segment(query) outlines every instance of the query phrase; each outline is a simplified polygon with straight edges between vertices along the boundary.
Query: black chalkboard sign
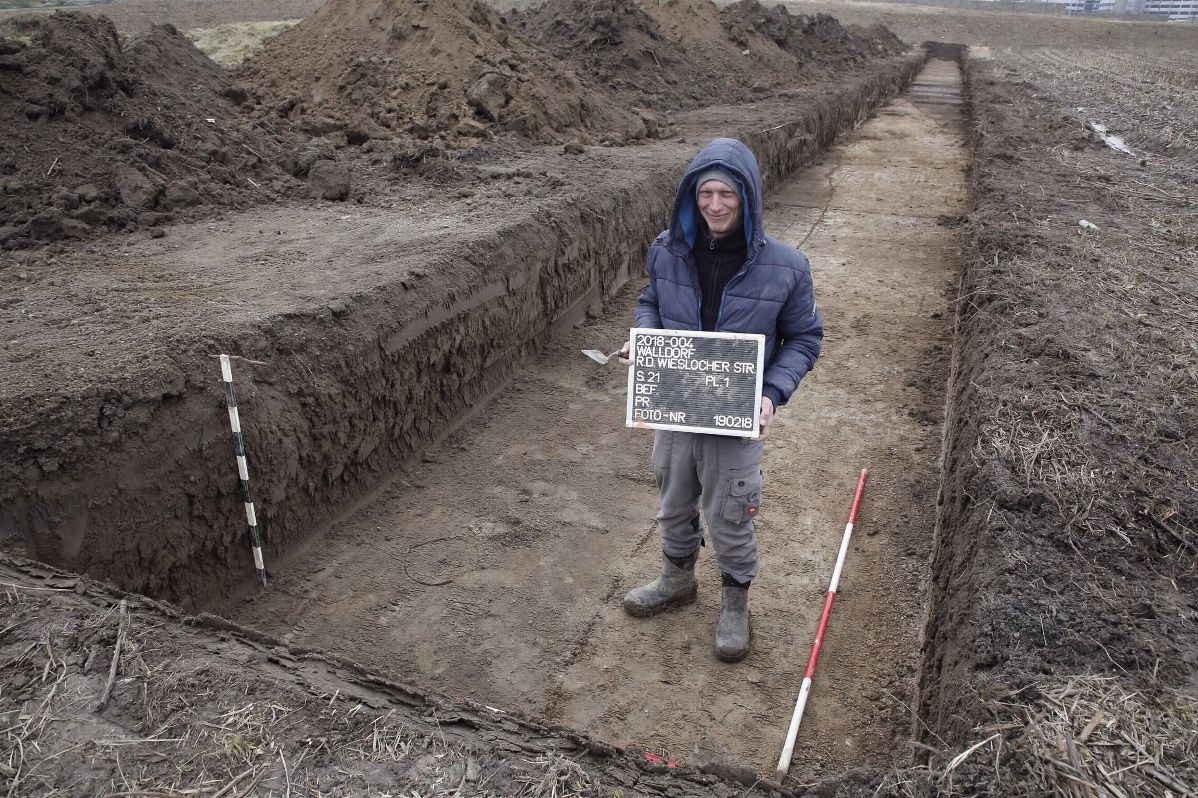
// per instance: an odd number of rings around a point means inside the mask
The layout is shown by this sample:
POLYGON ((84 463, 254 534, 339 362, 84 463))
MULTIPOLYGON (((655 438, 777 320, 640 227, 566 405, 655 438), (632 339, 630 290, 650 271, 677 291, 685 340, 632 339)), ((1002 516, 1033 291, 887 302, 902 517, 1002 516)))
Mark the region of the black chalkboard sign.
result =
POLYGON ((757 437, 759 430, 765 337, 759 334, 665 330, 636 328, 630 330, 633 362, 629 369, 626 425, 632 427, 684 431, 740 437, 757 437))

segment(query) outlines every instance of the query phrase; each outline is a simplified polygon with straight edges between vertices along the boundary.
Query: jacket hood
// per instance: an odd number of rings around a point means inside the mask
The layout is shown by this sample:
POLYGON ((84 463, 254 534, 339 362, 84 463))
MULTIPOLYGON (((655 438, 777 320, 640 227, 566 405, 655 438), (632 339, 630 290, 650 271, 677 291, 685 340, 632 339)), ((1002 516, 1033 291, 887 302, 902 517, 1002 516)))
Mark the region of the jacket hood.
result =
POLYGON ((687 248, 693 247, 703 223, 695 196, 695 181, 700 173, 715 166, 726 169, 738 179, 742 205, 743 229, 750 258, 757 250, 758 240, 763 238, 762 209, 762 179, 757 161, 751 150, 739 140, 728 138, 715 138, 699 152, 688 167, 679 185, 671 217, 670 232, 672 240, 686 243, 687 248))

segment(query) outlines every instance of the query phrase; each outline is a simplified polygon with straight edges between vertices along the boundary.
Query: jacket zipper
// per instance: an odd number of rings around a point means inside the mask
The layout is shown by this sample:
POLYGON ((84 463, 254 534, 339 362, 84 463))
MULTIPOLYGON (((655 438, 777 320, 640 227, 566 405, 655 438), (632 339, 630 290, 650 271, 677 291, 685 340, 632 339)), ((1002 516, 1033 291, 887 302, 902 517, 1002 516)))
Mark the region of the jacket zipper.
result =
MULTIPOLYGON (((723 260, 719 253, 716 253, 715 240, 710 238, 709 243, 709 251, 713 253, 712 273, 710 279, 710 285, 711 289, 708 293, 714 297, 714 289, 718 281, 719 275, 723 265, 723 260)), ((700 310, 700 326, 702 327, 703 308, 701 303, 700 310)))

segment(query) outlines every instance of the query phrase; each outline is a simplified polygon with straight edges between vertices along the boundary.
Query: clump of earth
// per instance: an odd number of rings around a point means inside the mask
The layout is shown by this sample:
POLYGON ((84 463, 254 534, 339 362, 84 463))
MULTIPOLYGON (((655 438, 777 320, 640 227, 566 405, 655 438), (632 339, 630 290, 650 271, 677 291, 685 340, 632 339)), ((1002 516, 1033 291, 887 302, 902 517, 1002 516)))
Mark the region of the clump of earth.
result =
POLYGON ((571 68, 512 28, 496 10, 477 0, 329 0, 302 22, 270 40, 262 51, 245 61, 237 76, 248 95, 251 115, 339 144, 360 144, 373 139, 407 138, 449 147, 470 146, 507 132, 538 142, 626 143, 654 136, 661 120, 655 113, 627 108, 602 88, 592 87, 571 68))
POLYGON ((0 39, 0 126, 6 132, 0 140, 0 245, 11 250, 38 241, 86 237, 99 230, 119 231, 155 226, 199 206, 243 207, 288 195, 300 185, 289 175, 290 151, 279 137, 242 119, 237 104, 238 96, 222 70, 171 25, 158 26, 122 44, 111 21, 79 12, 61 12, 27 26, 23 36, 0 39))

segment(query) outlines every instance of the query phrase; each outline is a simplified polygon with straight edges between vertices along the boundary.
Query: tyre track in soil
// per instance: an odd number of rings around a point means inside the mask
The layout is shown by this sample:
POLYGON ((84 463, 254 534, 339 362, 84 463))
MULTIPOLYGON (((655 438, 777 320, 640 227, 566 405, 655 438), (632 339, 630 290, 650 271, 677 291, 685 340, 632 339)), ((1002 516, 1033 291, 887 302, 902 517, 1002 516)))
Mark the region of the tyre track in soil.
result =
POLYGON ((775 189, 767 203, 766 229, 794 243, 804 240, 828 329, 824 357, 780 416, 765 458, 766 488, 760 529, 763 568, 751 592, 755 649, 741 665, 719 664, 710 647, 718 606, 718 571, 707 551, 700 560, 700 599, 692 607, 642 622, 624 616, 620 596, 659 568, 648 433, 623 428, 625 372, 617 366, 600 367, 578 354, 580 348, 614 349, 627 334, 640 281, 625 287, 602 314, 558 337, 485 407, 362 507, 273 567, 272 589, 261 599, 230 603, 223 613, 298 645, 335 651, 390 676, 690 762, 725 761, 771 774, 801 678, 859 467, 870 467, 871 478, 789 781, 809 781, 855 766, 906 763, 937 493, 950 324, 949 300, 963 239, 958 228, 937 223, 966 212, 966 165, 956 64, 933 59, 909 91, 836 146, 823 162, 775 189))

